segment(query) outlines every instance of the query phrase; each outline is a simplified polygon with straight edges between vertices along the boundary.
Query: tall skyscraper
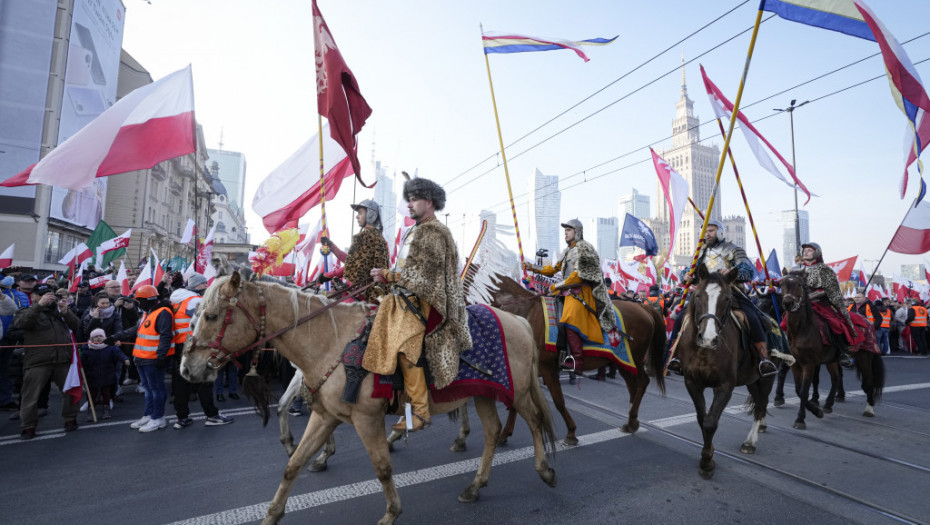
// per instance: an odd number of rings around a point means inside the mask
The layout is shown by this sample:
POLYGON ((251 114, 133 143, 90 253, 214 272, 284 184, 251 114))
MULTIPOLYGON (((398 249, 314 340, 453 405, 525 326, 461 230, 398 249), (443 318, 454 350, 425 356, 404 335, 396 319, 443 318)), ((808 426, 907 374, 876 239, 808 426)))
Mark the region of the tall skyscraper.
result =
POLYGON ((208 155, 207 167, 216 174, 227 191, 230 206, 240 210, 244 210, 244 200, 246 169, 246 160, 244 154, 237 152, 212 149, 207 149, 208 155))
POLYGON ((584 231, 584 239, 595 247, 601 259, 616 259, 619 242, 619 222, 617 217, 599 218, 587 218, 582 220, 584 231))
POLYGON ((397 228, 396 218, 397 200, 397 194, 394 188, 394 178, 386 174, 386 170, 382 165, 380 161, 375 161, 374 166, 375 174, 377 182, 374 189, 374 195, 373 200, 379 204, 381 208, 381 220, 385 237, 393 239, 396 234, 397 228))
POLYGON ((557 257, 561 246, 560 208, 561 196, 558 186, 559 180, 558 176, 542 174, 537 168, 534 177, 530 179, 529 193, 530 223, 527 247, 532 247, 532 253, 525 253, 524 256, 535 258, 536 252, 541 249, 545 249, 548 253, 546 260, 551 261, 557 257))
MULTIPOLYGON (((795 210, 786 210, 782 212, 783 236, 783 251, 781 261, 782 265, 790 268, 794 263, 795 257, 799 252, 799 248, 796 243, 795 218, 795 210)), ((798 210, 798 216, 801 245, 810 241, 809 218, 807 210, 798 210)))
MULTIPOLYGON (((632 194, 621 196, 619 199, 618 232, 618 243, 619 241, 619 230, 624 223, 626 214, 630 214, 639 219, 647 220, 650 216, 650 197, 639 193, 637 189, 633 187, 632 194)), ((617 258, 624 260, 630 260, 636 251, 635 247, 621 247, 617 252, 617 258)), ((602 257, 613 258, 605 255, 601 254, 602 257)))
MULTIPOLYGON (((684 64, 682 64, 682 74, 681 97, 676 104, 676 115, 673 121, 672 148, 656 151, 660 156, 670 164, 672 168, 684 177, 690 187, 690 196, 698 207, 706 210, 713 188, 720 151, 717 146, 706 146, 700 143, 699 119, 693 113, 693 101, 688 97, 685 79, 684 64)), ((673 254, 676 259, 675 263, 681 265, 688 264, 693 256, 703 223, 691 206, 687 206, 683 214, 677 231, 673 254)), ((657 217, 650 225, 656 235, 660 254, 668 251, 669 209, 662 190, 657 179, 656 185, 657 217)), ((722 200, 719 189, 711 215, 712 219, 721 219, 722 200)))

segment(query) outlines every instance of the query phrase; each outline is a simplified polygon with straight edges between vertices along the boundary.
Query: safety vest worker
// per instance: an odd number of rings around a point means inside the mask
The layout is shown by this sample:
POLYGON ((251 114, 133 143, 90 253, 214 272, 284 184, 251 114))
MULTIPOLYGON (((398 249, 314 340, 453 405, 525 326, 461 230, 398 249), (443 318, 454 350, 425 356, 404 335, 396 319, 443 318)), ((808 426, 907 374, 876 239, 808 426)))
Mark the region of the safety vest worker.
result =
POLYGON ((890 329, 891 313, 888 309, 881 311, 882 321, 880 328, 886 329, 890 329))

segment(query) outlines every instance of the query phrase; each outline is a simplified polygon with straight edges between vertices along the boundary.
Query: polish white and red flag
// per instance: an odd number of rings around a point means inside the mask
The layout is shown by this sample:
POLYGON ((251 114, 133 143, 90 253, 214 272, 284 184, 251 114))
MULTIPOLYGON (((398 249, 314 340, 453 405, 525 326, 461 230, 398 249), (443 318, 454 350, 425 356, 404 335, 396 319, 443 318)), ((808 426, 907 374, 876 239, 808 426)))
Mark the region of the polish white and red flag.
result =
POLYGON ((112 274, 108 274, 93 278, 89 280, 89 284, 91 289, 95 289, 103 287, 107 282, 113 279, 112 274))
POLYGON ((70 366, 61 390, 72 397, 72 405, 77 405, 81 401, 83 394, 83 386, 80 371, 82 366, 73 333, 71 333, 72 355, 70 366))
POLYGON ((180 243, 185 245, 189 244, 193 240, 196 228, 194 220, 189 218, 185 227, 180 243))
POLYGON ((830 263, 826 263, 835 273, 839 282, 845 282, 851 279, 853 270, 855 266, 858 256, 853 256, 853 257, 830 263))
POLYGON ((319 243, 322 236, 322 217, 313 225, 306 223, 299 226, 299 234, 298 241, 294 249, 294 253, 308 253, 313 250, 318 243, 319 243))
POLYGON ((660 157, 650 148, 657 176, 663 191, 668 209, 670 233, 670 241, 667 258, 671 255, 679 225, 687 203, 689 192, 688 182, 668 164, 665 160, 660 157))
POLYGON ((93 252, 86 244, 82 242, 70 250, 58 263, 73 267, 81 264, 86 260, 93 256, 93 252))
POLYGON ((211 261, 213 248, 216 226, 215 224, 208 233, 197 255, 195 262, 195 271, 205 275, 206 268, 211 265, 211 261))
POLYGON ((870 284, 867 289, 866 295, 869 301, 873 301, 883 298, 883 293, 880 287, 875 284, 870 284))
POLYGON ((123 234, 103 242, 97 247, 97 259, 98 263, 102 264, 103 256, 107 253, 116 250, 128 247, 132 232, 132 228, 126 230, 123 234))
POLYGON ((15 247, 15 243, 13 243, 0 254, 0 269, 7 268, 12 265, 14 251, 15 247))
MULTIPOLYGON (((800 189, 807 197, 805 204, 809 201, 812 194, 796 176, 794 168, 761 134, 750 122, 748 118, 740 111, 737 115, 743 134, 750 148, 760 165, 767 171, 790 187, 800 189), (770 157, 768 152, 773 153, 790 177, 785 177, 777 165, 770 157)), ((734 106, 723 94, 721 90, 710 80, 702 65, 700 68, 704 84, 713 109, 717 118, 730 121, 734 106)))
POLYGON ((71 285, 68 292, 73 293, 77 292, 78 288, 84 277, 83 276, 84 273, 88 264, 87 259, 81 263, 81 266, 74 271, 74 274, 71 280, 71 285))
POLYGON ((915 206, 910 207, 904 219, 894 235, 888 248, 889 251, 905 254, 922 254, 930 251, 930 205, 925 198, 915 206))
POLYGON ((151 265, 147 262, 146 262, 141 269, 137 277, 130 290, 130 293, 134 293, 136 290, 145 285, 154 285, 152 279, 151 265))
POLYGON ((128 296, 131 292, 130 293, 131 288, 129 282, 128 273, 125 267, 125 264, 123 260, 121 260, 119 269, 115 280, 120 284, 121 291, 121 295, 128 296))
POLYGON ((216 269, 211 262, 208 261, 204 270, 203 275, 207 280, 208 286, 212 285, 216 277, 217 277, 217 273, 216 269))
POLYGON ((163 279, 166 272, 154 249, 150 249, 153 255, 154 267, 154 271, 152 279, 153 285, 157 286, 163 279))
MULTIPOLYGON (((262 181, 253 198, 252 208, 262 219, 263 224, 268 232, 272 234, 283 229, 296 227, 299 219, 312 208, 321 202, 319 146, 319 135, 315 135, 303 145, 262 181)), ((339 145, 328 134, 328 124, 323 126, 323 161, 324 183, 327 201, 333 199, 341 186, 343 180, 354 172, 351 162, 339 145)))
POLYGON ((4 186, 17 186, 27 184, 47 184, 52 186, 77 190, 90 186, 95 178, 151 168, 162 161, 192 153, 196 150, 194 107, 191 67, 187 66, 151 84, 138 88, 122 98, 79 131, 54 149, 40 161, 0 184, 4 186))

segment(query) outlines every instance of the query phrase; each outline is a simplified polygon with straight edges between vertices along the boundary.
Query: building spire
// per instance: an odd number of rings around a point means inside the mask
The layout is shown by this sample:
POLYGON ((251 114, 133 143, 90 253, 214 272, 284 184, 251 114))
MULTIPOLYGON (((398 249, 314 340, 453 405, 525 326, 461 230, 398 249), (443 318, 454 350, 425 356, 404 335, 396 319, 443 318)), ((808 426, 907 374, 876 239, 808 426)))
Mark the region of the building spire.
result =
POLYGON ((681 65, 681 69, 682 81, 681 88, 683 97, 687 97, 687 91, 685 77, 685 67, 684 54, 682 50, 681 65))

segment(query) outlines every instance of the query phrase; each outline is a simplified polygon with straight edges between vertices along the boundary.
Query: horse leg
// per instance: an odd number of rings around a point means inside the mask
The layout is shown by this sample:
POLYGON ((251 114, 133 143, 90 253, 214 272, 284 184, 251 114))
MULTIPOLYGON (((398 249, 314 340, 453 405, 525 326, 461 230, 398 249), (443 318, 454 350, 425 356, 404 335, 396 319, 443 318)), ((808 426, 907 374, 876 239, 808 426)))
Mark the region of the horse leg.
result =
POLYGON ((467 407, 467 403, 458 408, 457 411, 458 416, 460 422, 459 433, 449 451, 460 452, 467 450, 466 440, 470 432, 470 426, 467 407))
POLYGON ((838 363, 835 362, 825 365, 831 380, 831 386, 827 397, 823 406, 823 413, 832 413, 832 408, 837 397, 837 393, 842 381, 841 373, 839 369, 838 363))
POLYGON ((497 446, 502 446, 506 445, 510 436, 512 436, 514 430, 517 413, 511 408, 507 410, 508 415, 507 420, 498 438, 497 446))
POLYGON ((327 470, 328 467, 327 462, 329 458, 335 454, 336 450, 335 439, 334 435, 330 435, 329 439, 326 442, 320 455, 312 461, 308 468, 312 472, 321 472, 327 470))
POLYGON ((497 442, 501 429, 501 425, 494 400, 481 397, 475 398, 476 411, 482 422, 485 440, 484 447, 478 470, 475 477, 469 486, 458 496, 458 500, 463 503, 475 502, 479 497, 479 490, 487 485, 497 442))
POLYGON ((718 427, 719 419, 723 412, 732 395, 733 388, 730 386, 719 386, 713 389, 714 395, 713 400, 702 425, 702 431, 704 438, 704 446, 699 467, 699 473, 705 479, 709 479, 713 476, 715 469, 713 439, 716 431, 718 427))
POLYGON ((811 389, 810 402, 816 405, 819 405, 819 387, 821 366, 819 364, 814 367, 813 372, 811 376, 811 389))
POLYGON ((645 370, 638 370, 639 374, 633 374, 621 368, 619 373, 626 383, 630 397, 630 408, 628 416, 628 421, 620 428, 623 432, 633 434, 639 429, 638 411, 650 380, 645 370))
POLYGON ((875 389, 874 380, 872 374, 872 360, 881 358, 870 354, 866 357, 864 352, 860 352, 855 361, 855 364, 859 372, 861 379, 861 387, 867 398, 867 405, 865 410, 862 415, 865 417, 874 417, 875 389))
POLYGON ((810 411, 815 417, 822 418, 823 414, 819 407, 810 400, 809 395, 812 381, 813 365, 806 365, 801 369, 800 373, 795 372, 795 376, 796 390, 800 399, 798 416, 793 426, 796 429, 805 430, 806 426, 805 419, 806 411, 810 411))
POLYGON ((567 429, 567 433, 563 443, 568 446, 575 446, 579 443, 576 434, 577 426, 567 409, 563 392, 559 380, 557 367, 553 359, 546 361, 547 366, 550 360, 553 366, 543 367, 544 363, 540 363, 540 373, 544 383, 547 387, 554 405, 563 418, 567 429))
POLYGON ((293 485, 298 476, 313 454, 317 452, 324 443, 331 435, 340 422, 333 418, 325 418, 317 412, 312 412, 307 427, 294 453, 289 460, 281 483, 274 497, 269 506, 263 525, 269 525, 276 524, 283 517, 288 496, 293 485))
POLYGON ((774 404, 775 407, 780 407, 785 404, 784 397, 784 385, 786 380, 787 374, 790 369, 788 365, 783 362, 781 363, 777 376, 777 383, 774 404))
MULTIPOLYGON (((764 432, 764 420, 768 395, 761 380, 750 384, 746 385, 749 392, 753 400, 753 412, 754 420, 749 434, 746 440, 741 446, 741 452, 747 454, 755 454, 759 433, 764 432)), ((769 389, 772 385, 768 385, 769 389)))
MULTIPOLYGON (((686 377, 685 381, 686 387, 691 397, 696 410, 696 416, 698 424, 702 431, 704 438, 704 444, 699 465, 699 472, 702 477, 709 478, 705 474, 704 466, 705 464, 705 458, 712 458, 713 452, 712 442, 708 441, 706 433, 704 430, 704 425, 706 413, 706 403, 703 391, 703 386, 697 384, 686 377)), ((711 464, 713 459, 710 459, 711 464)))
POLYGON ((289 426, 289 417, 288 410, 292 401, 299 393, 303 375, 301 371, 297 368, 295 374, 278 403, 277 413, 279 422, 280 437, 280 441, 285 448, 288 456, 292 456, 296 448, 289 426))
POLYGON ((376 476, 380 482, 387 502, 385 515, 378 521, 378 525, 390 525, 394 523, 402 511, 400 498, 392 477, 392 467, 388 445, 386 437, 383 414, 370 415, 353 413, 352 418, 353 424, 368 453, 374 468, 376 476))
POLYGON ((557 484, 557 477, 555 471, 549 467, 546 454, 547 439, 553 453, 555 452, 554 433, 552 429, 551 416, 547 416, 548 410, 547 403, 538 384, 530 384, 530 394, 516 398, 510 412, 517 413, 526 421, 533 438, 534 450, 534 466, 541 479, 549 486, 554 488, 557 484))

